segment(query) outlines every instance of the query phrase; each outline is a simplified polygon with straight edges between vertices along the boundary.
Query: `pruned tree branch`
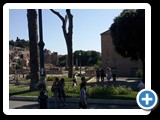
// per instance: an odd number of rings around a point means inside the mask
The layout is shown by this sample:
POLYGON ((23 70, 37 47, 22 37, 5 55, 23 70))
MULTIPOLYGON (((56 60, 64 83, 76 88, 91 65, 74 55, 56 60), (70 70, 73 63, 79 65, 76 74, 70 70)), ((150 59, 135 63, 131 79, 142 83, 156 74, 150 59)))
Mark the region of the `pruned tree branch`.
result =
POLYGON ((72 41, 73 27, 73 16, 70 11, 70 9, 66 9, 66 13, 67 13, 64 18, 62 15, 61 17, 60 13, 52 9, 50 9, 52 13, 53 13, 59 17, 61 19, 62 23, 62 28, 65 39, 67 46, 68 58, 68 62, 69 70, 68 75, 71 79, 73 71, 73 67, 72 56, 73 58, 72 51, 73 51, 72 46, 72 41), (66 29, 67 24, 67 20, 69 20, 68 23, 69 21, 68 29, 68 33, 66 29))
POLYGON ((72 32, 73 28, 73 17, 71 13, 70 14, 70 9, 66 9, 66 12, 69 20, 68 33, 69 34, 71 35, 73 31, 72 32))
POLYGON ((65 39, 66 39, 67 36, 65 35, 67 35, 66 26, 65 18, 62 17, 59 12, 56 11, 52 9, 50 9, 52 13, 53 13, 59 17, 61 19, 62 23, 62 27, 65 39))
POLYGON ((52 9, 50 9, 53 13, 57 15, 62 21, 63 22, 65 22, 65 20, 60 14, 60 13, 52 9))

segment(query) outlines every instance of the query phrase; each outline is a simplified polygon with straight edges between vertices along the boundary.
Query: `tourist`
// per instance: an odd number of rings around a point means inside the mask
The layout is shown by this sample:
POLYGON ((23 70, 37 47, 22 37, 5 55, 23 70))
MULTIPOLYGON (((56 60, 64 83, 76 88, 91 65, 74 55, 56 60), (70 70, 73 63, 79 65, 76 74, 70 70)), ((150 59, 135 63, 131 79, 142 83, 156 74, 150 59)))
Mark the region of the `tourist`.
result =
POLYGON ((59 84, 59 78, 56 77, 52 85, 51 90, 53 94, 54 98, 54 105, 56 109, 58 105, 58 98, 59 84))
POLYGON ((77 77, 78 76, 74 75, 73 80, 73 85, 71 86, 77 86, 77 77))
POLYGON ((96 71, 96 78, 97 82, 99 82, 100 72, 98 68, 96 71))
POLYGON ((112 73, 113 81, 116 81, 117 73, 117 71, 115 67, 112 69, 112 73))
POLYGON ((66 97, 64 88, 65 84, 65 82, 64 78, 60 78, 62 79, 59 81, 59 93, 58 98, 59 96, 60 101, 63 105, 67 105, 65 103, 65 99, 66 97))
POLYGON ((87 107, 87 96, 86 92, 85 87, 86 86, 84 82, 83 81, 80 85, 80 96, 79 107, 83 109, 86 109, 87 107))
POLYGON ((100 72, 101 78, 101 82, 105 82, 104 81, 105 74, 103 69, 101 69, 100 72))
POLYGON ((112 75, 111 70, 111 68, 107 68, 106 77, 109 82, 110 80, 112 75))
POLYGON ((85 92, 86 90, 86 80, 84 76, 82 76, 81 79, 81 83, 84 83, 85 87, 84 85, 85 92))

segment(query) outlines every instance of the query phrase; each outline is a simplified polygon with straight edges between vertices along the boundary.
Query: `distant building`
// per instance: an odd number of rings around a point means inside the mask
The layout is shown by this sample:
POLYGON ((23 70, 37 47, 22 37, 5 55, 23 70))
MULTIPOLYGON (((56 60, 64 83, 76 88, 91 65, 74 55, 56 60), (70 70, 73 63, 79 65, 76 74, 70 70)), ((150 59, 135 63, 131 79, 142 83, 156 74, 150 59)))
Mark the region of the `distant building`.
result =
POLYGON ((57 66, 58 64, 58 53, 56 52, 51 53, 51 51, 46 49, 44 51, 44 63, 46 64, 50 64, 50 63, 54 65, 52 66, 57 66))
POLYGON ((104 31, 106 32, 101 33, 101 46, 102 62, 102 67, 106 72, 107 67, 114 68, 116 68, 117 72, 117 75, 120 76, 125 76, 132 77, 136 76, 136 72, 140 67, 142 70, 142 63, 139 59, 139 61, 130 61, 130 58, 125 58, 123 57, 114 50, 114 46, 112 42, 112 38, 111 37, 109 29, 108 31, 104 31))
POLYGON ((46 64, 51 63, 51 51, 46 49, 44 51, 44 63, 46 64))
POLYGON ((22 59, 29 59, 30 58, 30 54, 29 51, 21 51, 19 54, 22 59))
POLYGON ((9 64, 10 68, 8 69, 10 69, 10 73, 13 73, 16 65, 21 64, 24 70, 25 69, 29 68, 29 62, 30 56, 29 49, 17 47, 14 47, 10 46, 9 49, 10 47, 9 52, 9 64))
POLYGON ((58 52, 53 52, 51 55, 51 63, 56 66, 58 65, 58 52))
MULTIPOLYGON (((30 52, 28 48, 24 48, 9 46, 9 61, 10 71, 12 71, 12 68, 13 70, 15 66, 20 63, 23 67, 23 69, 29 69, 30 65, 30 52)), ((58 54, 57 52, 53 52, 53 53, 49 50, 45 49, 44 52, 44 61, 45 67, 51 69, 49 68, 53 68, 53 67, 58 65, 58 54)), ((9 72, 11 73, 13 72, 9 72)))

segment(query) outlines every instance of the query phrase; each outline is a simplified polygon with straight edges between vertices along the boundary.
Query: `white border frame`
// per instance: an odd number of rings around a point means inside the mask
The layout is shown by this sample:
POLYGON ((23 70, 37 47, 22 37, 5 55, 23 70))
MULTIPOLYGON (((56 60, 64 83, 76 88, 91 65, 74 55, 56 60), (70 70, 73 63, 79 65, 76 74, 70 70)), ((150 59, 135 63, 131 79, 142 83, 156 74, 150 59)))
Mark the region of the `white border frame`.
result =
POLYGON ((145 76, 146 80, 145 85, 145 89, 151 89, 151 6, 147 3, 6 3, 3 7, 3 112, 8 115, 63 115, 114 115, 147 115, 152 111, 146 111, 142 109, 82 109, 65 109, 67 110, 59 109, 9 109, 9 76, 8 78, 9 72, 9 42, 8 44, 9 38, 9 9, 61 9, 67 9, 65 8, 74 9, 145 9, 145 76))

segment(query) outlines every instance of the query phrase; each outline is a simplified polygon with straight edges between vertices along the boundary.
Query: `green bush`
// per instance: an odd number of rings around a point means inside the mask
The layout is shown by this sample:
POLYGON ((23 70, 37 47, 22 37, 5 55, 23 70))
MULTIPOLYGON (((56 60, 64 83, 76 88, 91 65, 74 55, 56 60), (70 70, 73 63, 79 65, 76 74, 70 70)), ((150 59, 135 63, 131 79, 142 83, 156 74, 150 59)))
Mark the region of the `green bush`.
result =
MULTIPOLYGON (((135 100, 138 92, 135 92, 130 89, 132 88, 128 88, 125 86, 117 86, 119 87, 111 86, 100 86, 94 85, 96 86, 88 86, 86 87, 88 96, 88 98, 101 99, 130 99, 135 100)), ((38 96, 39 92, 37 91, 34 92, 30 91, 29 90, 29 86, 25 87, 10 86, 9 90, 9 94, 11 95, 15 95, 32 96, 38 96)), ((66 93, 66 97, 71 98, 79 98, 80 96, 80 88, 79 84, 76 86, 72 86, 72 82, 65 82, 68 84, 65 84, 64 88, 66 93)), ((47 85, 48 97, 49 97, 53 96, 53 92, 52 94, 51 89, 52 81, 47 81, 47 84, 50 83, 50 85, 47 85)), ((71 79, 67 79, 68 81, 71 79)), ((25 83, 26 85, 26 82, 25 83)))
POLYGON ((121 86, 117 87, 113 87, 112 89, 113 93, 111 93, 115 95, 119 95, 130 94, 132 92, 131 88, 127 88, 124 86, 121 86))
POLYGON ((31 78, 30 74, 27 74, 26 76, 26 80, 31 79, 31 78))
POLYGON ((142 69, 138 69, 136 72, 136 77, 141 78, 142 78, 143 74, 143 70, 142 69))
POLYGON ((48 81, 54 81, 55 77, 51 76, 49 76, 45 79, 48 81))
POLYGON ((18 64, 17 63, 15 69, 20 69, 22 67, 18 64))
POLYGON ((69 78, 68 77, 64 78, 65 80, 65 82, 72 82, 73 80, 73 78, 69 78))
POLYGON ((113 86, 106 86, 102 87, 104 86, 99 86, 95 85, 94 87, 90 87, 87 89, 89 97, 94 98, 105 98, 103 99, 108 98, 109 98, 113 96, 120 95, 127 95, 133 92, 131 89, 132 88, 127 88, 124 86, 115 87, 113 86))

